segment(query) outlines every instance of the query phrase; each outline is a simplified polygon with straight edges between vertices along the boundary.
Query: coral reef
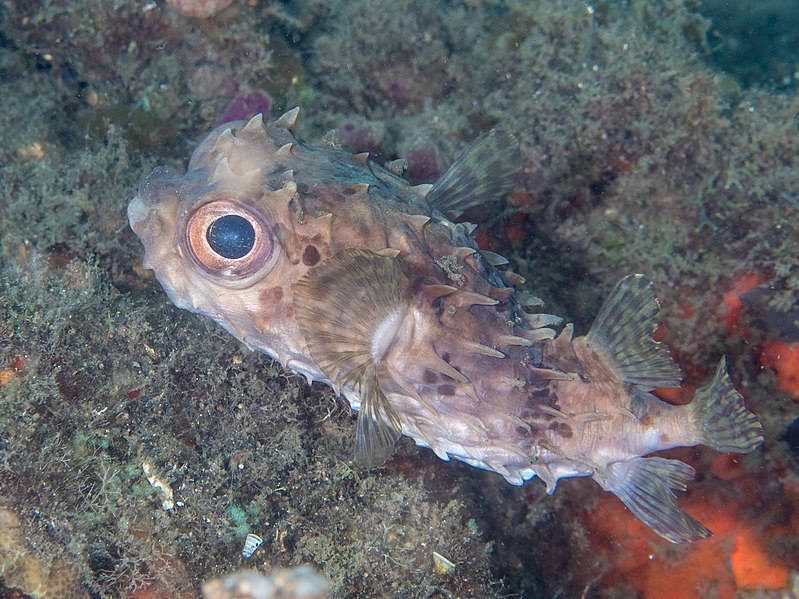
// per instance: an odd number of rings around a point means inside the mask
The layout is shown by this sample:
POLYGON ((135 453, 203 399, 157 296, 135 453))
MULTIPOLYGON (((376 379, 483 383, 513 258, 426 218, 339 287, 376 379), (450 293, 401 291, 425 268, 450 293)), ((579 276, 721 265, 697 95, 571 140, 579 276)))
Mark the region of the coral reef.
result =
MULTIPOLYGON (((87 3, 85 9, 73 2, 57 0, 36 4, 5 3, 4 22, 14 28, 5 39, 7 48, 12 45, 19 60, 7 61, 3 72, 7 83, 24 76, 28 70, 50 74, 39 81, 53 101, 58 101, 57 114, 66 116, 52 124, 59 134, 77 143, 86 135, 102 139, 110 123, 123 130, 127 138, 139 149, 153 148, 165 143, 171 144, 185 132, 186 123, 193 121, 212 122, 222 104, 230 100, 239 90, 262 89, 271 79, 272 62, 269 36, 264 27, 264 15, 244 6, 207 21, 194 21, 156 3, 122 2, 87 3)), ((220 2, 187 0, 181 4, 209 6, 220 2)))
POLYGON ((221 108, 217 122, 220 124, 235 120, 247 120, 259 113, 268 117, 271 106, 271 101, 268 96, 256 91, 251 92, 238 95, 232 99, 225 105, 221 108))
MULTIPOLYGON (((795 83, 779 84, 794 44, 777 53, 767 83, 716 61, 719 22, 745 3, 686 2, 504 2, 434 3, 296 0, 284 3, 239 2, 209 19, 190 19, 156 3, 50 0, 36 4, 3 1, 0 7, 0 169, 0 519, 0 597, 197 597, 203 581, 241 569, 243 540, 251 531, 265 540, 246 565, 262 572, 311 563, 330 580, 330 596, 520 596, 653 597, 682 576, 686 597, 753 597, 795 593, 799 565, 799 461, 796 456, 795 343, 799 280, 799 137, 795 83), (693 464, 701 477, 682 503, 717 533, 712 540, 675 550, 638 528, 618 504, 575 479, 549 498, 535 481, 520 489, 464 466, 442 463, 406 442, 385 468, 361 472, 350 464, 354 422, 342 403, 324 388, 308 387, 209 324, 173 309, 140 265, 141 247, 125 224, 124 207, 153 164, 180 164, 230 101, 255 91, 270 99, 275 111, 301 105, 300 136, 313 141, 353 123, 353 140, 386 161, 405 157, 419 179, 431 177, 482 131, 499 126, 519 138, 524 163, 514 191, 503 204, 469 212, 485 243, 508 256, 527 281, 524 288, 585 332, 608 289, 623 273, 644 272, 655 282, 663 302, 661 339, 675 346, 686 377, 684 396, 705 379, 720 353, 766 431, 766 448, 741 460, 692 450, 673 456, 693 464), (173 491, 172 510, 141 468, 173 491), (437 572, 434 551, 456 567, 437 572)), ((727 48, 738 39, 722 31, 727 48)))

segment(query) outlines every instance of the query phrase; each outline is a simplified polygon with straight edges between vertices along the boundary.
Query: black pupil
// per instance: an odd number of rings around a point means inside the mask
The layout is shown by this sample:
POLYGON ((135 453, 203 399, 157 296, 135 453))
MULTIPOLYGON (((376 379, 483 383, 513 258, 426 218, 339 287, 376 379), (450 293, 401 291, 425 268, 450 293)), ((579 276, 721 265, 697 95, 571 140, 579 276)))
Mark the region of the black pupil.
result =
POLYGON ((252 250, 255 242, 255 232, 251 223, 243 217, 234 214, 221 217, 214 221, 208 229, 207 234, 207 239, 210 246, 217 254, 228 259, 236 259, 244 257, 252 250))

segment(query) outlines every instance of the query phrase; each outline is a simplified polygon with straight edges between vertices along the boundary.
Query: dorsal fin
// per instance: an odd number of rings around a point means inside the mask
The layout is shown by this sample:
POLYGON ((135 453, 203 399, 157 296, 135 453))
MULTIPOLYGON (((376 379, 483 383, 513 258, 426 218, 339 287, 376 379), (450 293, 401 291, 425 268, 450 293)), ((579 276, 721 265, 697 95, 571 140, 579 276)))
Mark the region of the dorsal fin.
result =
POLYGON ((397 258, 354 249, 342 251, 312 269, 294 285, 294 308, 297 322, 313 359, 334 385, 350 388, 359 394, 361 402, 355 442, 355 459, 360 465, 369 466, 378 465, 387 459, 402 430, 401 422, 382 390, 376 370, 391 343, 407 307, 401 293, 402 276, 397 258))
POLYGON ((519 168, 520 159, 518 143, 512 135, 492 129, 473 142, 471 146, 457 158, 430 190, 426 197, 431 206, 446 214, 456 217, 470 207, 498 200, 511 190, 514 184, 514 177, 519 168))
POLYGON ((656 326, 655 318, 660 308, 652 282, 642 274, 627 275, 618 282, 602 306, 589 332, 585 338, 587 342, 601 348, 618 370, 623 380, 648 390, 658 387, 679 387, 681 378, 679 369, 671 358, 665 345, 652 339, 656 326))

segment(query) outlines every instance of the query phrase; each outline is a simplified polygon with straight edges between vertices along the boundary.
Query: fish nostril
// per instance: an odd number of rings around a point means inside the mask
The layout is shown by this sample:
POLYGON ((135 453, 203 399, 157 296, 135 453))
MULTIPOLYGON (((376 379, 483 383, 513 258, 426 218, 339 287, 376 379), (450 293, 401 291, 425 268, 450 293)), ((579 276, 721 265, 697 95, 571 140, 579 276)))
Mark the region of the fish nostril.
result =
POLYGON ((228 259, 238 259, 247 255, 253 248, 255 244, 255 231, 253 225, 244 217, 234 214, 230 214, 219 218, 212 222, 207 231, 206 236, 209 245, 212 250, 221 256, 228 259))

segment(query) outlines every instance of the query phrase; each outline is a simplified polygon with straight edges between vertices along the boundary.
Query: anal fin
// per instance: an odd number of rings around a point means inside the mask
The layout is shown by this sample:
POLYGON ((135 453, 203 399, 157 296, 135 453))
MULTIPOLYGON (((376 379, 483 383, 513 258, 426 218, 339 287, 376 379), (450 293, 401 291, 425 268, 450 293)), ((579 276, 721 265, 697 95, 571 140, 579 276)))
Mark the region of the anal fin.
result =
POLYGON ((614 462, 608 465, 603 474, 596 472, 593 477, 605 490, 614 493, 628 508, 635 516, 661 537, 673 543, 690 542, 710 537, 713 533, 691 517, 677 505, 674 490, 685 491, 687 482, 693 479, 695 472, 691 466, 680 461, 656 457, 650 457, 614 462))

